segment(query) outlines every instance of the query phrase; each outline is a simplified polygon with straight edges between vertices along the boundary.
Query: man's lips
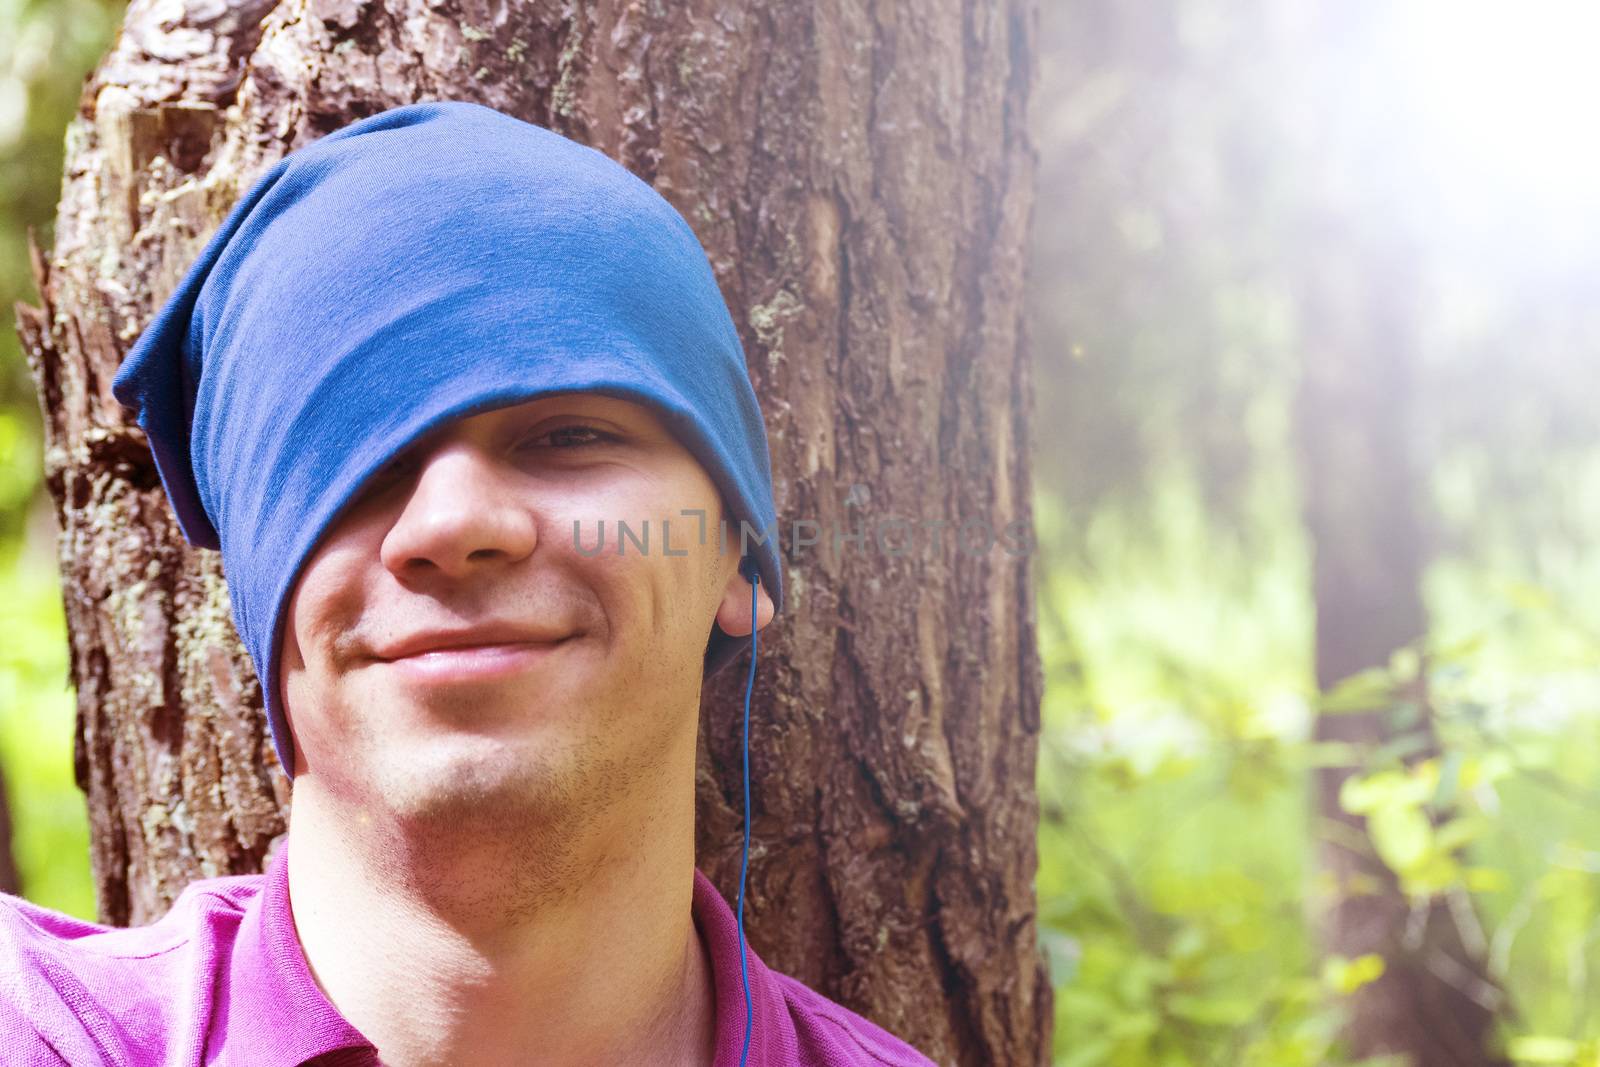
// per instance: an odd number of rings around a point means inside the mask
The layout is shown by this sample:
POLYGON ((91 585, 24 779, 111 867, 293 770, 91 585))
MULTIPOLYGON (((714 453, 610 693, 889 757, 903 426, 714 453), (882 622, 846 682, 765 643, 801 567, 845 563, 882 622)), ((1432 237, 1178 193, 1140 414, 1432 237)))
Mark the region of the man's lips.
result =
POLYGON ((374 656, 380 663, 408 681, 427 685, 492 681, 522 674, 562 648, 578 635, 572 631, 532 627, 503 619, 472 626, 421 630, 375 645, 374 656))
POLYGON ((428 685, 493 681, 518 675, 534 667, 566 646, 570 639, 542 642, 504 642, 488 644, 465 644, 427 649, 384 661, 386 667, 408 681, 428 685))
POLYGON ((573 635, 569 632, 542 631, 510 624, 497 623, 465 628, 432 630, 415 632, 395 641, 385 642, 374 649, 375 658, 386 661, 394 661, 424 655, 454 651, 461 652, 507 646, 555 646, 573 635))

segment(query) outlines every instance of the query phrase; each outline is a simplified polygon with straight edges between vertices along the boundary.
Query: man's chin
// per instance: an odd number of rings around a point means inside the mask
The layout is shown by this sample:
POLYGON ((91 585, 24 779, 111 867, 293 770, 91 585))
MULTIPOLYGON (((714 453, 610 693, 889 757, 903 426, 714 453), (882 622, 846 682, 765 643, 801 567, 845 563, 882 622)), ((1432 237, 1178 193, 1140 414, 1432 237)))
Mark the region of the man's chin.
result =
POLYGON ((534 823, 570 819, 579 802, 578 779, 559 757, 565 746, 551 746, 549 738, 484 734, 447 733, 423 738, 383 761, 389 770, 371 783, 383 806, 399 824, 436 823, 459 832, 517 826, 525 832, 534 823))

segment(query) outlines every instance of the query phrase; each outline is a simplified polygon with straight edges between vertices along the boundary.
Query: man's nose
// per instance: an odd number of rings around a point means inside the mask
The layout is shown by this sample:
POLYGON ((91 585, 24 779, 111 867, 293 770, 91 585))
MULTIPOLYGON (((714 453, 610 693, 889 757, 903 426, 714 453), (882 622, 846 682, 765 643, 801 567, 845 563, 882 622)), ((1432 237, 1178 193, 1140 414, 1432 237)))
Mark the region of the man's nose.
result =
POLYGON ((423 458, 402 512, 384 538, 380 554, 385 567, 400 578, 418 578, 435 571, 457 579, 481 569, 518 561, 532 553, 538 541, 537 516, 500 461, 472 442, 453 442, 437 448, 423 458))

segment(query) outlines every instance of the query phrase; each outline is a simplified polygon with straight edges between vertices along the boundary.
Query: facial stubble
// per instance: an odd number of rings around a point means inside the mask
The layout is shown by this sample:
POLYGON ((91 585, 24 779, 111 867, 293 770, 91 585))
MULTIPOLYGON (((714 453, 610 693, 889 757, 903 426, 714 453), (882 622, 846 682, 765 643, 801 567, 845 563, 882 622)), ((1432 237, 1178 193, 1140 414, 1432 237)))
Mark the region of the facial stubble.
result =
MULTIPOLYGON (((655 791, 675 746, 675 733, 685 727, 678 719, 689 712, 636 699, 653 681, 638 676, 582 711, 556 718, 572 728, 544 741, 486 746, 479 754, 449 761, 395 760, 401 754, 377 738, 378 715, 353 716, 349 752, 376 758, 381 772, 369 780, 367 793, 384 809, 384 818, 371 824, 378 837, 369 844, 380 881, 437 904, 459 918, 530 914, 564 899, 589 881, 597 865, 612 857, 598 845, 624 801, 643 790, 655 791)), ((456 706, 441 705, 432 710, 442 718, 470 722, 475 698, 462 693, 456 706)), ((528 706, 529 718, 550 719, 548 709, 528 706)))

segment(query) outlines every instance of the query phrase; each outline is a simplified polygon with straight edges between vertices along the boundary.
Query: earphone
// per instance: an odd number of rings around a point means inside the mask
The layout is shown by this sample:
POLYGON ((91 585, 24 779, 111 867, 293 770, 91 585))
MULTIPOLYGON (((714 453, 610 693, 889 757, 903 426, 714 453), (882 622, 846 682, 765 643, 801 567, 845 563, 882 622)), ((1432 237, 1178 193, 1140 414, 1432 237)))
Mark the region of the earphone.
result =
POLYGON ((750 705, 756 666, 757 640, 757 597, 760 575, 757 569, 751 575, 752 606, 751 657, 745 697, 743 721, 743 840, 738 897, 738 930, 741 970, 745 1003, 745 1026, 743 1047, 740 1060, 741 1067, 745 1067, 752 1037, 753 1017, 746 959, 743 919, 745 887, 748 863, 750 836, 750 806, 749 739, 750 705))

